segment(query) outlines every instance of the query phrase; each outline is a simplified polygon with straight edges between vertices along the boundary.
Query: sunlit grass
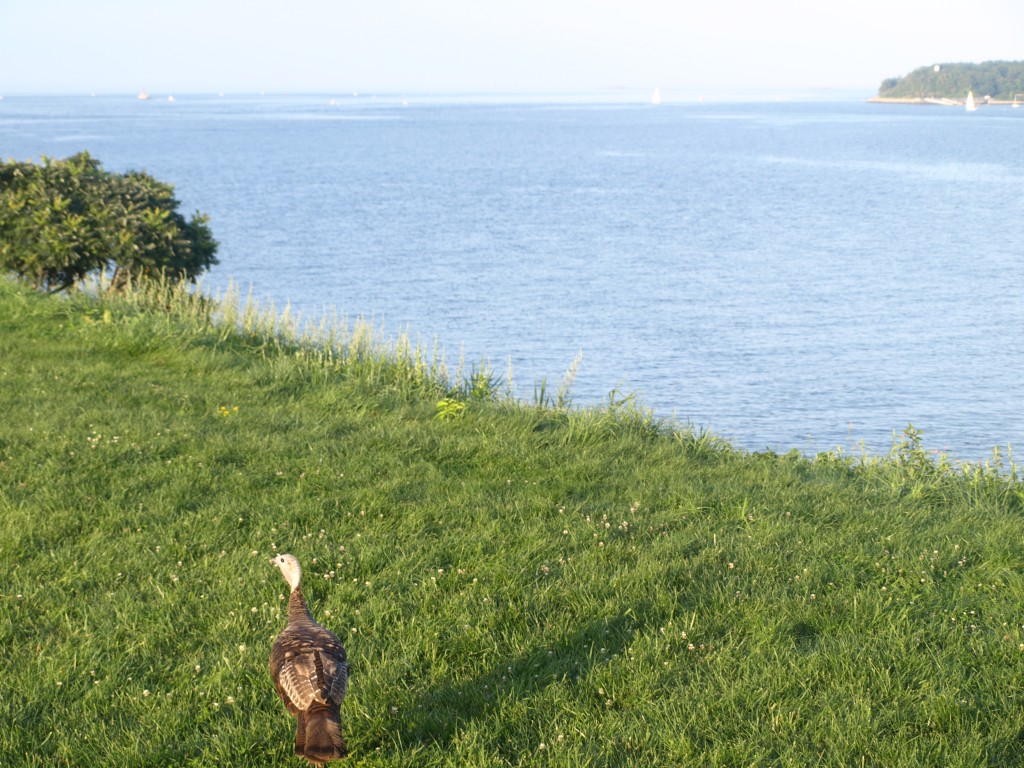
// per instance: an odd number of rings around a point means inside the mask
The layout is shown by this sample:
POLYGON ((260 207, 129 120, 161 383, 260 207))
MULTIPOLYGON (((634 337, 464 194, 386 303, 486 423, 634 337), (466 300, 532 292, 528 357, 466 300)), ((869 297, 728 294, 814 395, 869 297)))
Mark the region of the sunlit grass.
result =
POLYGON ((659 422, 632 399, 612 396, 602 408, 572 409, 567 385, 523 404, 509 399, 486 365, 448 373, 440 354, 356 321, 299 322, 230 295, 218 301, 146 288, 121 299, 43 298, 0 280, 0 643, 0 764, 6 766, 303 765, 291 755, 292 723, 275 695, 266 669, 271 639, 283 625, 285 585, 266 558, 290 550, 304 561, 308 595, 318 618, 345 639, 353 664, 352 689, 342 714, 355 766, 912 765, 1015 765, 1024 749, 1020 670, 1024 661, 1023 490, 1010 456, 964 467, 932 456, 912 428, 886 457, 743 454, 708 432, 659 422))

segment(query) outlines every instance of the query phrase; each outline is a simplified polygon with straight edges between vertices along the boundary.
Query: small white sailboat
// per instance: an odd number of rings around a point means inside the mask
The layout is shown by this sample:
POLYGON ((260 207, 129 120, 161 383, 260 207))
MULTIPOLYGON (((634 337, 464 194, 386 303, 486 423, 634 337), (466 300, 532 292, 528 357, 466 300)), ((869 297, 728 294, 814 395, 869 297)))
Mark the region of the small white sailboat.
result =
POLYGON ((655 106, 662 104, 662 97, 660 87, 656 87, 651 97, 651 104, 655 106))
POLYGON ((146 100, 150 99, 150 96, 144 87, 138 94, 137 97, 138 100, 146 100))
POLYGON ((967 112, 971 112, 976 111, 977 107, 973 95, 973 91, 970 89, 965 102, 965 108, 967 112))

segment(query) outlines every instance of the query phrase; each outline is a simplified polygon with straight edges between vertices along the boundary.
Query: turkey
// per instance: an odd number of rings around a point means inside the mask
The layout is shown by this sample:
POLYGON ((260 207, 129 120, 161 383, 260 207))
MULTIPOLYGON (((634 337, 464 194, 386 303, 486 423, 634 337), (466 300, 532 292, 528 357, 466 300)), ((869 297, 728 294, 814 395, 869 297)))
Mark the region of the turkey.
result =
POLYGON ((274 642, 270 658, 270 671, 276 690, 289 712, 297 718, 295 752, 316 766, 344 757, 347 750, 341 727, 339 710, 348 687, 348 668, 345 650, 337 636, 317 623, 310 614, 300 588, 301 568, 297 559, 289 554, 281 554, 270 560, 281 572, 291 589, 288 607, 288 624, 274 642))

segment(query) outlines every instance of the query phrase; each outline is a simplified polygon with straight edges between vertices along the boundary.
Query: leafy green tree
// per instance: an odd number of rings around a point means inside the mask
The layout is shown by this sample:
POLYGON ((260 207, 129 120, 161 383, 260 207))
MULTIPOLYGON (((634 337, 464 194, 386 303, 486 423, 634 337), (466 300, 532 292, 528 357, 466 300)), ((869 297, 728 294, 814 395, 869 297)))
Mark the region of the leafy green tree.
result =
POLYGON ((131 281, 162 275, 173 281, 193 280, 216 263, 217 244, 208 225, 208 217, 197 212, 188 220, 179 211, 173 187, 142 172, 131 171, 123 174, 107 172, 85 151, 61 161, 43 157, 41 163, 13 162, 0 163, 0 270, 13 273, 42 290, 53 292, 65 290, 102 271, 110 275, 110 290, 121 290, 131 281))
POLYGON ((978 64, 970 63, 950 63, 921 67, 903 77, 884 79, 879 89, 879 96, 897 98, 945 98, 962 99, 970 89, 978 97, 989 96, 996 100, 1012 101, 1016 95, 1024 94, 1024 61, 989 61, 978 64))

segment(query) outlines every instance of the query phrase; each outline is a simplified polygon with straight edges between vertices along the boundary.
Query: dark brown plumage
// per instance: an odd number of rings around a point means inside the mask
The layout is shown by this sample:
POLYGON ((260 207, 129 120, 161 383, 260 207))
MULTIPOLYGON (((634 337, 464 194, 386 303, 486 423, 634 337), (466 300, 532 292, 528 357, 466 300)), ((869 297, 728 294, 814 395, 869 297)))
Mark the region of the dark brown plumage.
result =
POLYGON ((291 589, 288 610, 288 624, 274 642, 270 659, 270 671, 276 690, 289 712, 297 718, 295 744, 295 753, 304 757, 312 764, 319 765, 346 756, 347 750, 340 723, 340 706, 347 692, 348 672, 346 653, 337 636, 317 623, 310 614, 300 588, 301 568, 295 556, 282 554, 269 561, 278 567, 291 589))

